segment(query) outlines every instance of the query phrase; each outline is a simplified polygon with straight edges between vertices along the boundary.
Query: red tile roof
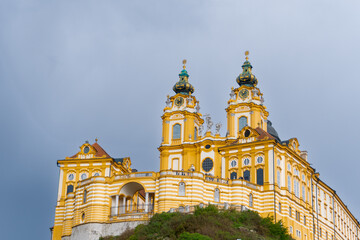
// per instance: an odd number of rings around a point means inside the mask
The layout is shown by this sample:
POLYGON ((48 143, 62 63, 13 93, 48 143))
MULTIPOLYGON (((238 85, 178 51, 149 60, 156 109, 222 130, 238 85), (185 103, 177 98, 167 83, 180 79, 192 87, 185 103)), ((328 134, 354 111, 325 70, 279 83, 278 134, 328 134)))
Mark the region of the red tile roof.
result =
POLYGON ((92 146, 94 147, 97 152, 95 155, 97 157, 103 157, 104 155, 109 158, 110 158, 112 157, 108 154, 106 152, 96 141, 92 146))
POLYGON ((275 139, 274 137, 267 132, 265 131, 261 128, 258 127, 254 130, 259 133, 259 137, 258 135, 257 140, 264 140, 271 139, 275 139))

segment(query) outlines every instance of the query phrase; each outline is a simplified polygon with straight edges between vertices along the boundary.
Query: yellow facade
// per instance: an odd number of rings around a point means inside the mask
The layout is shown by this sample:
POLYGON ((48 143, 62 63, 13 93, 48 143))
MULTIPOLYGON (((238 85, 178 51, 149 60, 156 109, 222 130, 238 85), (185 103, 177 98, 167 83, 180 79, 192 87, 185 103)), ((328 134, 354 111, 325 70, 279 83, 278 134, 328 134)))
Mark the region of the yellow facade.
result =
MULTIPOLYGON (((307 152, 299 150, 299 141, 295 138, 284 141, 280 139, 268 118, 269 114, 263 104, 263 95, 257 85, 257 79, 252 73, 252 67, 246 56, 242 72, 237 79, 239 87, 231 89, 230 98, 226 109, 227 123, 226 137, 219 134, 221 125, 216 124, 214 133, 211 117, 200 114, 199 102, 193 94, 194 89, 189 82, 189 76, 184 66, 174 87, 175 95, 168 98, 162 118, 162 142, 159 148, 160 154, 160 172, 137 172, 131 169, 130 158, 112 158, 101 148, 97 141, 93 144, 86 143, 81 146, 78 154, 57 162, 60 168, 59 187, 53 233, 53 240, 72 239, 76 228, 92 224, 109 224, 146 221, 155 213, 167 211, 176 211, 191 212, 196 205, 215 204, 222 208, 235 208, 239 210, 252 209, 264 216, 273 216, 276 221, 281 220, 295 239, 344 239, 359 240, 360 225, 333 189, 320 180, 319 175, 310 165, 307 159, 307 152)), ((103 236, 108 233, 99 231, 99 235, 103 236)))

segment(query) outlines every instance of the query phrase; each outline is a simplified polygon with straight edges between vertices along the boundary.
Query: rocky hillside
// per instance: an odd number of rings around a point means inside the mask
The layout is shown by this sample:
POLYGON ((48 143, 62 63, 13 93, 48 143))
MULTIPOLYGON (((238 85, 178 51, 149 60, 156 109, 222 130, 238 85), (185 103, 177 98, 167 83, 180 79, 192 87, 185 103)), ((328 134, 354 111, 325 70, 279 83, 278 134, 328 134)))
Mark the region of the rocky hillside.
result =
POLYGON ((166 213, 156 214, 147 225, 140 225, 133 230, 128 230, 120 236, 101 238, 99 240, 161 240, 173 240, 177 239, 184 240, 234 240, 238 239, 245 240, 292 240, 293 238, 288 234, 287 229, 282 226, 281 222, 274 223, 271 218, 261 218, 258 213, 251 211, 246 211, 240 212, 233 210, 220 210, 211 205, 205 208, 197 208, 193 214, 177 213, 166 213))

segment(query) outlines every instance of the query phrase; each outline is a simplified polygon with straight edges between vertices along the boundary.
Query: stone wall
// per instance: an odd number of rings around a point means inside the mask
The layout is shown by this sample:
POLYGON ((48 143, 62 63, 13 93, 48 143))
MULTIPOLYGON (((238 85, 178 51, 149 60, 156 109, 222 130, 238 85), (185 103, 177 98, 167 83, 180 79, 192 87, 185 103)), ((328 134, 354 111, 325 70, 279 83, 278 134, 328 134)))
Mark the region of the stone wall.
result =
POLYGON ((76 226, 72 228, 72 232, 71 236, 62 237, 62 240, 99 240, 100 237, 110 236, 114 236, 122 234, 127 228, 132 229, 136 227, 136 226, 140 224, 147 223, 146 221, 132 221, 130 222, 123 222, 104 224, 106 223, 88 223, 76 226))

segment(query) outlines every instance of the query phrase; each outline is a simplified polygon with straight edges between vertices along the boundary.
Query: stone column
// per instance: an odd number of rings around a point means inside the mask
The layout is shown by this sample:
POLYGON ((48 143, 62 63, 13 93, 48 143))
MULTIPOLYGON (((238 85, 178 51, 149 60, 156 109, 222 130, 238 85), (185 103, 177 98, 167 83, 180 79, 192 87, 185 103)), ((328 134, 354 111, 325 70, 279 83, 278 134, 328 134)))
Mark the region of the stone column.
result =
POLYGON ((131 197, 130 202, 130 210, 132 213, 133 207, 133 199, 131 197))
POLYGON ((116 195, 115 198, 115 214, 117 217, 118 213, 118 209, 119 199, 119 195, 116 195))
POLYGON ((148 211, 149 199, 149 194, 150 193, 146 192, 145 203, 145 213, 149 212, 148 211))
POLYGON ((123 212, 125 215, 126 211, 126 198, 124 195, 123 200, 123 212))

